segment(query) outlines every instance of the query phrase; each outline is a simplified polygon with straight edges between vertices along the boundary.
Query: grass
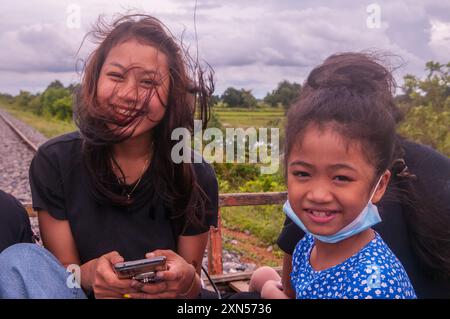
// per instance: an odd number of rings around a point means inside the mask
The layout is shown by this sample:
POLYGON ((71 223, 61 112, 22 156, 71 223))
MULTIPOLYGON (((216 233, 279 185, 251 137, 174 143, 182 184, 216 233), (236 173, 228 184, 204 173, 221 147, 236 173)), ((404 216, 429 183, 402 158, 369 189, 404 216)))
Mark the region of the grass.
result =
POLYGON ((213 112, 217 115, 219 119, 222 123, 224 127, 244 128, 253 127, 257 128, 260 127, 279 127, 280 124, 285 117, 284 110, 280 109, 257 109, 253 110, 245 109, 239 109, 213 108, 213 112))
POLYGON ((274 245, 282 228, 285 217, 282 211, 282 205, 268 205, 266 206, 227 207, 221 209, 221 214, 222 222, 225 227, 243 232, 247 230, 248 231, 259 240, 261 245, 274 245))
POLYGON ((68 122, 55 119, 51 118, 47 118, 36 115, 32 113, 21 110, 15 106, 2 104, 0 107, 5 110, 9 113, 23 122, 34 128, 48 138, 50 138, 73 131, 77 129, 73 122, 68 122))
POLYGON ((284 113, 284 109, 280 108, 271 107, 259 108, 247 108, 227 107, 221 107, 216 106, 212 107, 212 110, 222 112, 254 112, 265 113, 269 112, 280 113, 284 113))

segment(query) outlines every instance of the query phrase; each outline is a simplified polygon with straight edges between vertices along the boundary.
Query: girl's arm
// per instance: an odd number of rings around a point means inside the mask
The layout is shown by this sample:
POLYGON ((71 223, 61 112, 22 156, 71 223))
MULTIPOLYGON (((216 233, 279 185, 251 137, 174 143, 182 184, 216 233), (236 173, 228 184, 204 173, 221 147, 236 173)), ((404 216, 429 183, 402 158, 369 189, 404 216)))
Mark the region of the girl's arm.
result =
POLYGON ((292 256, 286 253, 285 252, 283 259, 282 281, 283 291, 288 297, 295 299, 296 295, 294 290, 291 285, 290 276, 291 271, 292 273, 292 256))
MULTIPOLYGON (((87 262, 80 266, 80 284, 84 291, 94 291, 96 298, 108 297, 109 298, 121 298, 132 289, 130 288, 131 280, 119 280, 111 266, 118 262, 123 262, 123 258, 116 252, 112 252, 105 255, 87 262)), ((76 245, 69 224, 68 220, 59 220, 53 217, 46 211, 40 211, 38 215, 40 230, 44 246, 66 267, 72 264, 80 265, 80 260, 76 245)))

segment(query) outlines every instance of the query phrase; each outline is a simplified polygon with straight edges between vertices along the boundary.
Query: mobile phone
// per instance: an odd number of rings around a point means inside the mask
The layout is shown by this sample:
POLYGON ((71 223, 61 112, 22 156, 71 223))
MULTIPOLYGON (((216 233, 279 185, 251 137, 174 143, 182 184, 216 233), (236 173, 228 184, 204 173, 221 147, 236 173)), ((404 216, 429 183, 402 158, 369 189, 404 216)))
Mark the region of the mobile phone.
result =
POLYGON ((145 283, 158 281, 155 277, 157 271, 167 270, 166 263, 166 256, 159 256, 154 258, 129 261, 115 264, 114 269, 116 273, 120 279, 133 279, 145 283))

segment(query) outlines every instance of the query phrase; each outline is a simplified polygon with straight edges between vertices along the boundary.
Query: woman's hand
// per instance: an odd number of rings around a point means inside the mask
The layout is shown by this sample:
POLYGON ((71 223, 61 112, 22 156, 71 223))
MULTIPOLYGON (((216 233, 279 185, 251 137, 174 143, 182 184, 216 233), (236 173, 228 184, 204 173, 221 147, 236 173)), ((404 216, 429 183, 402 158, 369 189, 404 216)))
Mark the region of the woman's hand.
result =
POLYGON ((124 262, 124 258, 114 251, 100 257, 91 264, 93 277, 92 287, 96 298, 98 299, 103 298, 122 298, 132 290, 130 287, 132 281, 127 279, 119 279, 113 268, 116 263, 124 262))
POLYGON ((283 288, 281 282, 279 281, 272 280, 268 280, 263 286, 261 292, 261 298, 266 299, 289 299, 289 297, 283 292, 283 288))
POLYGON ((181 256, 170 250, 157 250, 153 252, 146 254, 146 258, 150 258, 158 256, 166 256, 167 270, 163 271, 158 271, 156 274, 156 278, 162 281, 158 282, 145 284, 135 281, 131 282, 131 288, 142 292, 139 293, 129 293, 127 297, 141 299, 167 299, 176 298, 181 295, 186 298, 190 296, 196 297, 200 290, 199 280, 194 266, 186 262, 181 256))

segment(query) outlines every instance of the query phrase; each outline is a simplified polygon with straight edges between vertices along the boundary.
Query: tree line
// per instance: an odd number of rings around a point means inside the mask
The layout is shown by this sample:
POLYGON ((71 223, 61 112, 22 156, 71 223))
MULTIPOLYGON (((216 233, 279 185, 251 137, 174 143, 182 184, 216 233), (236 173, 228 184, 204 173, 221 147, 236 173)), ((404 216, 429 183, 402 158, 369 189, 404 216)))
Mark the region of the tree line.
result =
MULTIPOLYGON (((432 146, 450 157, 450 62, 444 65, 438 62, 430 61, 425 64, 426 76, 421 79, 411 74, 404 76, 401 88, 402 93, 396 96, 396 102, 404 115, 404 119, 399 126, 399 133, 416 141, 432 146)), ((73 84, 66 87, 59 81, 55 80, 41 93, 34 94, 22 90, 18 95, 0 94, 0 101, 40 116, 50 117, 68 121, 72 120, 72 95, 77 85, 73 84)), ((276 88, 270 92, 262 99, 258 99, 253 95, 251 90, 241 89, 230 87, 225 90, 222 95, 213 95, 212 104, 217 107, 240 108, 274 107, 288 109, 298 97, 301 91, 301 84, 285 80, 277 84, 276 88)))
POLYGON ((72 84, 66 87, 57 79, 49 84, 45 90, 41 93, 33 94, 22 89, 16 97, 9 94, 0 94, 0 99, 4 102, 11 104, 22 110, 31 112, 39 116, 52 117, 60 120, 71 121, 72 119, 72 94, 77 84, 72 84))
POLYGON ((442 64, 434 61, 428 61, 425 66, 427 73, 425 79, 420 79, 413 75, 407 74, 404 78, 404 83, 402 87, 403 94, 396 97, 397 104, 404 115, 404 119, 400 124, 399 129, 399 133, 418 142, 429 145, 450 157, 450 62, 446 64, 442 64))
POLYGON ((259 106, 274 107, 280 107, 286 109, 298 98, 301 90, 301 85, 295 82, 290 82, 285 80, 277 84, 277 88, 267 94, 263 99, 258 101, 253 95, 251 90, 239 89, 232 87, 227 88, 221 96, 217 95, 213 97, 213 105, 220 105, 225 107, 254 108, 259 106))
MULTIPOLYGON (((62 120, 72 120, 72 94, 77 85, 73 83, 66 88, 59 80, 55 80, 47 86, 47 88, 41 93, 33 94, 22 89, 19 94, 15 96, 0 93, 0 99, 4 102, 14 105, 22 110, 29 111, 39 116, 47 116, 62 120)), ((253 95, 251 90, 239 89, 232 87, 227 88, 222 95, 212 95, 212 106, 219 105, 223 107, 255 108, 260 106, 288 108, 298 96, 300 92, 301 86, 295 82, 283 81, 278 84, 276 89, 269 93, 261 100, 257 100, 253 95)))

